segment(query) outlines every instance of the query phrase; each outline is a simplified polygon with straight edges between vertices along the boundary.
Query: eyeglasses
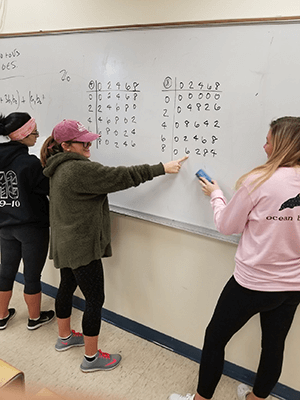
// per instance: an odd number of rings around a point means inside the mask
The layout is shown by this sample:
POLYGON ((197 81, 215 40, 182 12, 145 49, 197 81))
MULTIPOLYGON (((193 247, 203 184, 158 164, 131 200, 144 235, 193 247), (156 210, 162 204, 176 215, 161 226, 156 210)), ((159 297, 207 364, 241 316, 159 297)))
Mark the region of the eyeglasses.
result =
POLYGON ((80 141, 76 142, 78 141, 73 141, 73 143, 78 143, 82 144, 84 148, 88 148, 93 144, 90 142, 78 142, 80 141))
POLYGON ((30 133, 32 134, 29 135, 38 136, 39 136, 39 132, 37 130, 30 133))

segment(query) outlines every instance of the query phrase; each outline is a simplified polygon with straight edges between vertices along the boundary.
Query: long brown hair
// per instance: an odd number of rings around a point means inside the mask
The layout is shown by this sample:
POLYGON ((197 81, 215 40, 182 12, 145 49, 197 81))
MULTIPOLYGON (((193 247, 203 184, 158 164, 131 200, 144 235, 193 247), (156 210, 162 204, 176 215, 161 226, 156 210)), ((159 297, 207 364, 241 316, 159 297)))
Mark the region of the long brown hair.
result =
POLYGON ((62 144, 57 143, 52 136, 49 136, 44 142, 40 152, 40 160, 43 167, 45 167, 48 158, 60 152, 64 151, 61 145, 62 144))
POLYGON ((259 176, 253 182, 254 187, 253 190, 257 188, 272 176, 272 175, 279 167, 291 167, 300 166, 300 117, 285 116, 271 122, 270 127, 271 136, 273 148, 271 155, 265 164, 257 167, 240 177, 236 184, 236 188, 238 189, 247 177, 252 174, 258 174, 259 176))

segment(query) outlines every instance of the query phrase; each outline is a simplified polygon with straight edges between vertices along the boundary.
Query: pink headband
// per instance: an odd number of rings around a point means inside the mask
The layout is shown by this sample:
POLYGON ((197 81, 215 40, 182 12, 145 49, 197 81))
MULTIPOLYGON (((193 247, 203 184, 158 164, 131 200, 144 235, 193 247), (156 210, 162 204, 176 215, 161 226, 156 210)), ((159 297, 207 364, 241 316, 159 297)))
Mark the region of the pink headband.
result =
POLYGON ((32 133, 35 128, 36 124, 35 120, 36 119, 32 118, 30 120, 26 122, 23 126, 8 135, 12 141, 16 141, 21 140, 25 138, 30 134, 32 133))

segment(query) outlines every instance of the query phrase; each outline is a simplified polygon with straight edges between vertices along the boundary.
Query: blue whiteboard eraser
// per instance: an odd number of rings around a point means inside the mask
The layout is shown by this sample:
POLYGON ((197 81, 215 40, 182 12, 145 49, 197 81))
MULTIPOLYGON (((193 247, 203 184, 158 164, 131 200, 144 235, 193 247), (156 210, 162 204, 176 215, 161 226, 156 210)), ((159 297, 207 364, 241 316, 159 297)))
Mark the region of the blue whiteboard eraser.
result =
POLYGON ((197 175, 198 179, 202 179, 200 178, 203 177, 209 181, 211 183, 212 183, 212 179, 201 169, 200 170, 196 172, 196 177, 197 175))

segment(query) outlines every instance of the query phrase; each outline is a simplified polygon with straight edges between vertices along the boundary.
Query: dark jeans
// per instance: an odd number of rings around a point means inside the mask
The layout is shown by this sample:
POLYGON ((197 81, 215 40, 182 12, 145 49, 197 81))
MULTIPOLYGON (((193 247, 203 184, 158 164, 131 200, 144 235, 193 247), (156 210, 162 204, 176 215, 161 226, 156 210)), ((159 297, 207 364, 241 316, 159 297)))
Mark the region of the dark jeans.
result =
POLYGON ((29 294, 38 294, 41 290, 41 273, 45 263, 48 251, 49 235, 49 228, 41 228, 29 225, 23 225, 0 228, 0 235, 1 262, 0 269, 0 291, 8 291, 12 290, 15 278, 18 271, 21 259, 23 259, 24 269, 24 281, 25 279, 24 293, 29 294))
POLYGON ((239 285, 232 276, 223 290, 220 297, 211 320, 207 328, 204 343, 200 367, 199 379, 197 392, 206 399, 211 399, 222 374, 223 368, 225 347, 234 334, 241 329, 252 316, 259 313, 262 333, 261 356, 253 391, 257 397, 267 398, 280 377, 282 366, 285 340, 292 323, 297 307, 300 302, 300 291, 284 292, 260 292, 247 289, 239 285))
POLYGON ((100 331, 102 306, 104 302, 104 281, 103 268, 101 260, 95 260, 86 266, 82 266, 76 269, 67 268, 63 268, 60 270, 61 280, 55 302, 56 313, 57 317, 63 319, 71 317, 72 307, 72 300, 73 294, 78 285, 84 296, 86 303, 82 321, 82 326, 83 334, 87 336, 97 336, 100 331))

